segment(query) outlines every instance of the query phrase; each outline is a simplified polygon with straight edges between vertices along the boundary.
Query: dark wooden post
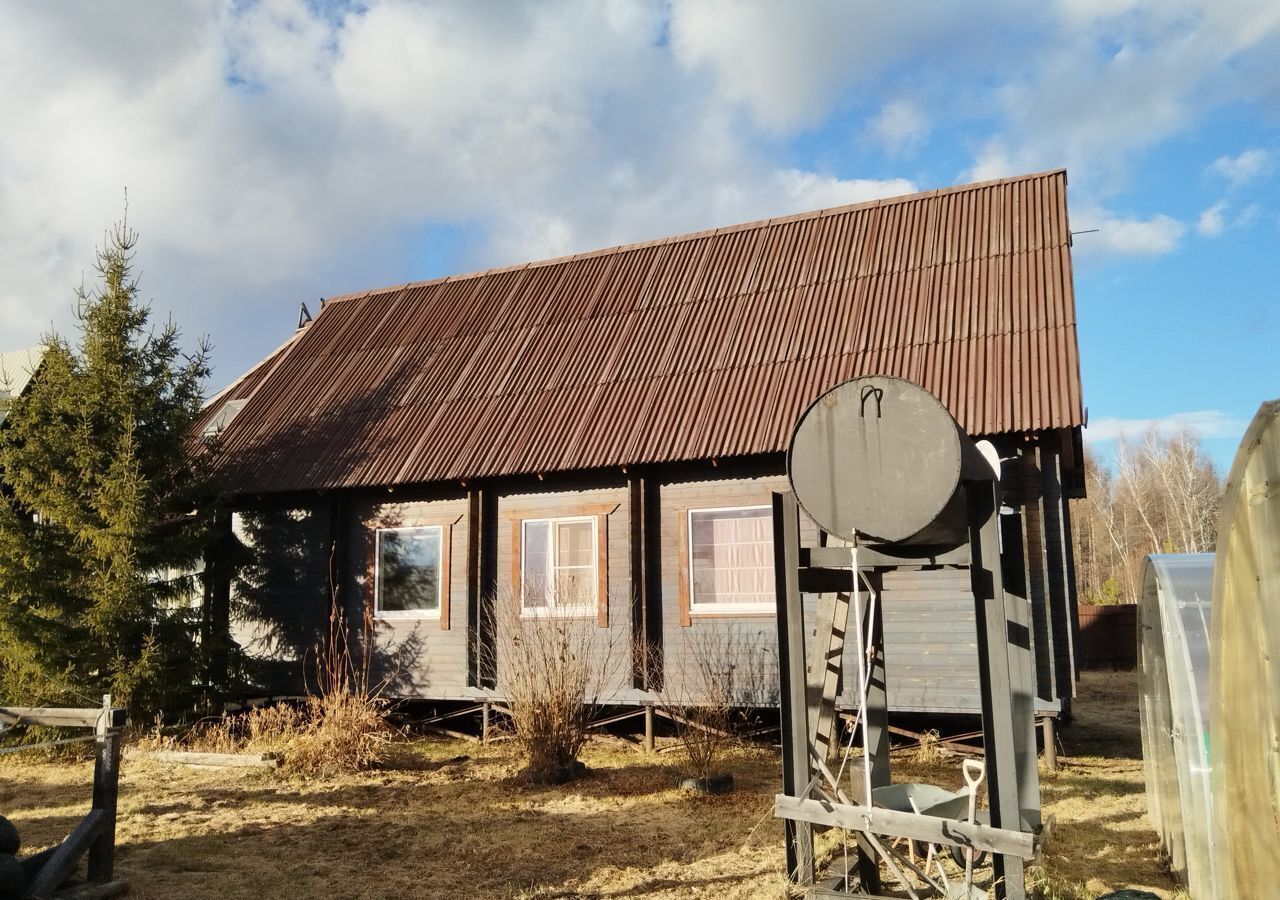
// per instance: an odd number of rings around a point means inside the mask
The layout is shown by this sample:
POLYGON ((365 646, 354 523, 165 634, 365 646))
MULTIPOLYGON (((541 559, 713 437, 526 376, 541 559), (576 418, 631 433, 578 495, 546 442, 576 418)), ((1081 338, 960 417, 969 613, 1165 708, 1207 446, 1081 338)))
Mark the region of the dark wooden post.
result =
POLYGON ((493 688, 496 681, 496 609, 497 566, 496 553, 498 532, 497 495, 491 488, 472 488, 468 494, 467 620, 468 624, 468 682, 471 687, 493 688))
POLYGON ((207 704, 212 710, 227 686, 230 670, 230 621, 231 585, 234 574, 235 539, 230 512, 221 511, 216 515, 209 544, 205 551, 205 566, 203 580, 203 606, 201 620, 201 642, 204 659, 204 675, 207 704))
POLYGON ((1062 458, 1059 449, 1043 438, 1040 445, 1041 483, 1045 513, 1045 543, 1049 601, 1055 639, 1055 654, 1058 660, 1057 679, 1058 692, 1064 716, 1069 716, 1071 700, 1075 692, 1075 680, 1079 674, 1079 661, 1076 649, 1079 645, 1079 639, 1074 562, 1069 501, 1062 484, 1062 458))
MULTIPOLYGON (((778 614, 779 666, 783 762, 783 793, 792 797, 807 798, 811 774, 806 699, 805 637, 802 598, 799 588, 799 509, 794 495, 773 493, 773 532, 778 614)), ((788 879, 803 886, 813 886, 815 878, 812 824, 785 818, 784 833, 788 879)))
POLYGON ((661 563, 659 488, 657 482, 650 476, 633 472, 628 480, 630 519, 631 638, 633 651, 633 687, 645 690, 660 690, 662 683, 661 563))
POLYGON ((92 810, 103 812, 98 834, 89 847, 87 861, 87 873, 90 881, 100 883, 110 881, 113 875, 120 753, 120 730, 113 725, 110 694, 103 697, 103 714, 97 727, 96 753, 92 797, 92 810))
POLYGON ((1042 729, 1044 752, 1047 770, 1051 773, 1057 773, 1059 769, 1058 762, 1056 739, 1056 718, 1052 716, 1045 716, 1042 720, 1042 729))
MULTIPOLYGON (((997 490, 994 480, 966 481, 972 555, 971 578, 975 602, 976 632, 980 663, 984 742, 991 824, 996 828, 1022 829, 1017 766, 1000 764, 1015 759, 1016 750, 1014 694, 1009 651, 1009 634, 1000 557, 997 490)), ((1023 861, 1015 855, 997 854, 993 860, 998 896, 1011 900, 1026 900, 1026 889, 1023 861)))

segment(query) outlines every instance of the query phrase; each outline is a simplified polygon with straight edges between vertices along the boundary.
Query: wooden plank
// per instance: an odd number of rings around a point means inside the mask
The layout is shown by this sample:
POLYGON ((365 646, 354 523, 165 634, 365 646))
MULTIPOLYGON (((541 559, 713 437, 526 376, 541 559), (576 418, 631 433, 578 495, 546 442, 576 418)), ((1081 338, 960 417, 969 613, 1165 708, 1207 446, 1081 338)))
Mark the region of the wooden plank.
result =
POLYGON ((806 687, 810 751, 817 760, 826 760, 832 745, 835 720, 835 704, 839 686, 849 613, 850 599, 848 593, 824 593, 819 598, 815 620, 813 637, 806 668, 806 687))
POLYGON ((779 818, 888 836, 907 838, 952 846, 967 847, 1028 859, 1035 857, 1037 840, 1033 834, 962 821, 852 804, 839 804, 824 800, 802 799, 780 794, 775 796, 774 813, 779 818))
POLYGON ((88 883, 65 887, 57 891, 53 896, 54 900, 106 900, 126 894, 129 888, 128 882, 119 879, 100 883, 88 883))
MULTIPOLYGON (((59 727, 72 727, 97 728, 103 716, 103 708, 0 707, 0 722, 11 725, 20 723, 59 727)), ((111 710, 110 721, 106 723, 108 728, 120 728, 125 724, 126 711, 120 708, 111 710)))
MULTIPOLYGON (((121 733, 100 727, 97 744, 92 793, 92 806, 95 813, 101 813, 101 823, 88 850, 87 869, 89 880, 96 883, 104 883, 112 880, 114 869, 115 839, 120 756, 121 752, 121 733)), ((110 706, 110 695, 104 697, 104 707, 110 706)))
MULTIPOLYGON (((966 544, 954 548, 894 546, 891 553, 884 547, 859 546, 859 565, 865 568, 881 566, 897 567, 907 565, 968 565, 970 561, 969 549, 966 544)), ((838 568, 848 564, 847 548, 831 547, 802 548, 800 561, 803 567, 838 568)))
POLYGON ((151 751, 131 749, 126 753, 129 758, 151 759, 158 762, 205 767, 260 768, 278 768, 281 763, 280 755, 272 753, 218 753, 175 751, 151 751))
POLYGON ((94 809, 82 820, 49 858, 27 887, 27 896, 38 898, 47 897, 68 879, 79 860, 88 850, 103 828, 107 815, 104 810, 94 809))
MULTIPOLYGON (((812 769, 810 762, 806 700, 803 602, 798 580, 799 556, 799 508, 795 496, 789 493, 774 493, 772 497, 775 585, 777 607, 780 703, 780 720, 782 724, 783 790, 794 797, 807 793, 812 769)), ((792 818, 784 823, 784 833, 788 881, 808 887, 815 881, 813 835, 811 825, 792 818)))

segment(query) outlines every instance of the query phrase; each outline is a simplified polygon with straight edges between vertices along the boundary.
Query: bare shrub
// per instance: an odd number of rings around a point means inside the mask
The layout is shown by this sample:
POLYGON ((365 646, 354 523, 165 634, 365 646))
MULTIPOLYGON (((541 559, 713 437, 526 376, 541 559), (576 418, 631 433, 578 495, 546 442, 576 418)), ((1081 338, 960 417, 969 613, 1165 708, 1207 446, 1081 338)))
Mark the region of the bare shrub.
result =
POLYGON ((701 779, 709 779, 717 774, 716 767, 725 750, 735 743, 735 732, 750 707, 772 706, 777 700, 776 659, 770 660, 774 649, 758 634, 707 629, 692 635, 686 644, 687 653, 684 663, 669 672, 659 696, 660 708, 673 723, 690 763, 692 774, 701 779))
POLYGON ((361 638, 366 650, 357 656, 352 652, 350 631, 334 592, 325 636, 315 649, 315 683, 302 701, 267 704, 238 713, 199 721, 183 736, 164 736, 159 730, 140 744, 153 749, 182 749, 206 752, 269 752, 281 754, 286 770, 310 774, 325 774, 363 770, 382 763, 387 746, 396 734, 387 721, 389 703, 382 695, 383 683, 371 684, 369 642, 372 624, 370 612, 365 613, 361 638))
POLYGON ((914 750, 913 759, 918 765, 931 766, 941 764, 945 758, 939 731, 935 729, 929 729, 922 733, 914 750))
POLYGON ((361 623, 361 651, 358 655, 352 653, 350 629, 334 588, 332 593, 327 631, 316 655, 317 684, 294 720, 281 711, 274 719, 263 717, 260 724, 264 741, 281 729, 283 734, 293 732, 284 749, 286 767, 296 771, 319 773, 356 771, 379 764, 394 733, 387 720, 389 701, 382 695, 386 682, 371 683, 370 673, 373 629, 372 609, 366 604, 361 623))
POLYGON ((573 778, 582 770, 577 758, 587 739, 594 708, 607 701, 617 691, 619 674, 628 662, 617 650, 616 631, 597 626, 594 597, 586 597, 584 590, 561 584, 557 593, 560 609, 575 609, 575 613, 523 608, 520 597, 512 592, 501 593, 494 602, 495 634, 490 670, 496 674, 496 691, 508 707, 512 737, 527 761, 526 775, 535 783, 561 783, 573 778), (584 597, 581 603, 573 603, 574 594, 584 597))

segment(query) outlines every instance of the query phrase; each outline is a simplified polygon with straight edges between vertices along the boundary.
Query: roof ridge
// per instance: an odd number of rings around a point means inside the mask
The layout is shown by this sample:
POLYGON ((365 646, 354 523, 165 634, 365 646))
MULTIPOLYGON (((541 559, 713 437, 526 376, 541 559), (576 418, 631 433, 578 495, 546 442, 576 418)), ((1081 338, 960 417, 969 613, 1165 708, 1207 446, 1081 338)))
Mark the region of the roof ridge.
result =
POLYGON ((755 220, 719 227, 603 247, 577 253, 517 263, 386 286, 380 288, 364 289, 326 298, 317 319, 331 304, 455 281, 469 280, 499 273, 560 264, 591 257, 608 255, 648 247, 674 244, 713 236, 766 227, 771 225, 841 214, 857 210, 887 206, 984 189, 1007 184, 1037 180, 1059 175, 1066 177, 1067 168, 1062 167, 1038 172, 939 188, 814 210, 755 220))

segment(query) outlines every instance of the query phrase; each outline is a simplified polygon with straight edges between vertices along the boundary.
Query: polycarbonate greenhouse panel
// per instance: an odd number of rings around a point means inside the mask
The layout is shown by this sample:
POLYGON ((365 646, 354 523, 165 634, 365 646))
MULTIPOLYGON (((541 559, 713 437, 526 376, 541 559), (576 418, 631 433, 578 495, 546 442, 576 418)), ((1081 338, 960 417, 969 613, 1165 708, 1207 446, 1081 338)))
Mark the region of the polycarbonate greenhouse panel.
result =
POLYGON ((1170 867, 1197 900, 1213 900, 1228 896, 1218 892, 1214 872, 1214 837, 1211 827, 1211 808, 1208 723, 1211 604, 1214 554, 1149 555, 1145 561, 1139 623, 1139 654, 1142 668, 1141 723, 1149 812, 1170 860, 1170 867))
POLYGON ((1280 399, 1262 405, 1242 440, 1231 469, 1222 506, 1213 589, 1214 606, 1210 714, 1214 739, 1211 758, 1216 860, 1222 897, 1237 898, 1280 897, 1280 403, 1280 399))

